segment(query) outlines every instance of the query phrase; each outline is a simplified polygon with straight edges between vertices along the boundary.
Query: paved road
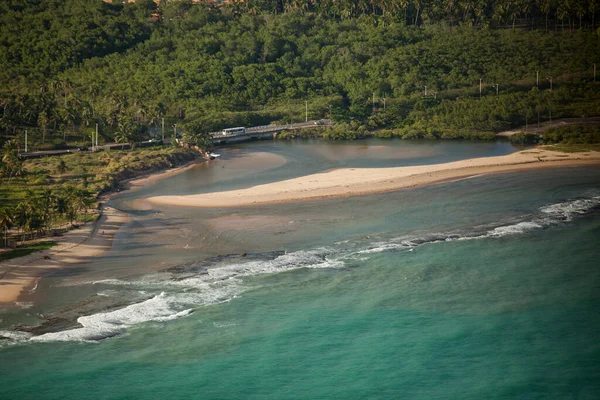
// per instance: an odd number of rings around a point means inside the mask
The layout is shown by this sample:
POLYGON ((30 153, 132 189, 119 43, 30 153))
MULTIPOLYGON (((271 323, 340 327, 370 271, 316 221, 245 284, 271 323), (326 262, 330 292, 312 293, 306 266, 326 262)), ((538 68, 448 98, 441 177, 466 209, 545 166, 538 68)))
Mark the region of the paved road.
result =
MULTIPOLYGON (((49 156, 54 156, 75 153, 91 151, 87 148, 74 148, 72 149, 60 150, 38 151, 33 152, 21 153, 18 155, 22 158, 37 158, 49 156)), ((96 146, 96 149, 121 149, 121 147, 128 148, 131 146, 128 144, 123 144, 116 143, 112 144, 108 144, 96 146)))
POLYGON ((48 156, 62 155, 64 154, 77 153, 83 151, 80 149, 69 149, 65 150, 56 150, 42 151, 22 153, 19 154, 19 157, 24 158, 36 158, 48 156))
MULTIPOLYGON (((331 120, 325 119, 282 125, 269 125, 246 128, 246 135, 223 135, 221 131, 209 133, 214 138, 227 138, 241 136, 248 136, 254 134, 276 132, 291 129, 298 129, 310 127, 331 125, 331 120)), ((73 153, 77 153, 83 151, 89 151, 88 148, 75 148, 75 149, 41 151, 22 153, 18 155, 23 158, 35 158, 68 154, 73 153)), ((113 149, 130 148, 129 144, 112 143, 96 146, 96 149, 104 149, 108 150, 113 149)), ((149 140, 138 143, 141 145, 154 144, 155 140, 149 140)))

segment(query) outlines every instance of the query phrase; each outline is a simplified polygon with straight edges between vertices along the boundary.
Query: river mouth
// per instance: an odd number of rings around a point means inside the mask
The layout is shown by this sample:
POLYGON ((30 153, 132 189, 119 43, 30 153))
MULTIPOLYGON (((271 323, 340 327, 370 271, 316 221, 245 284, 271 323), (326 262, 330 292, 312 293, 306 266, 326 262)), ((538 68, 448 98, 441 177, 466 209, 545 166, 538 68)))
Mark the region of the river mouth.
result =
MULTIPOLYGON (((425 398, 464 397, 466 388, 478 398, 490 393, 531 393, 531 388, 548 388, 548 398, 567 398, 575 381, 581 395, 597 393, 596 373, 600 355, 597 344, 600 271, 597 267, 600 235, 600 170, 596 167, 562 167, 483 176, 376 195, 230 209, 198 209, 170 206, 135 207, 139 200, 162 192, 196 192, 198 171, 181 174, 121 194, 109 202, 132 215, 115 236, 112 248, 101 256, 40 280, 34 292, 22 298, 21 308, 0 309, 0 374, 3 378, 0 395, 8 398, 67 397, 176 397, 237 398, 242 391, 288 398, 321 397, 316 388, 343 388, 343 398, 381 398, 383 393, 410 393, 425 398)), ((306 172, 292 166, 308 154, 285 154, 286 163, 250 176, 260 180, 306 172)), ((237 186, 234 176, 220 175, 211 188, 237 186)), ((208 163, 203 173, 221 165, 208 163)))
MULTIPOLYGON (((467 214, 462 204, 450 200, 461 198, 464 190, 473 193, 473 205, 498 184, 510 186, 512 178, 475 178, 469 182, 459 182, 392 193, 297 203, 245 208, 196 210, 171 206, 158 207, 144 202, 144 198, 161 193, 193 193, 204 190, 214 191, 290 176, 301 176, 312 170, 325 170, 341 166, 378 167, 446 161, 463 157, 507 154, 517 150, 508 143, 463 142, 459 143, 391 140, 367 140, 353 143, 331 143, 319 141, 261 142, 220 149, 222 158, 187 169, 183 172, 122 193, 110 200, 109 204, 130 214, 130 219, 117 233, 109 252, 75 268, 68 268, 40 280, 36 290, 24 296, 19 306, 2 312, 0 330, 16 325, 36 326, 48 320, 58 325, 97 312, 107 312, 150 299, 158 293, 115 292, 90 283, 111 280, 129 280, 215 257, 302 251, 362 237, 391 233, 401 235, 424 231, 451 230, 467 216, 486 224, 496 221, 503 210, 491 213, 476 206, 467 214), (423 214, 425 197, 430 204, 440 204, 423 214)), ((515 201, 506 198, 509 215, 515 214, 509 208, 515 201)))

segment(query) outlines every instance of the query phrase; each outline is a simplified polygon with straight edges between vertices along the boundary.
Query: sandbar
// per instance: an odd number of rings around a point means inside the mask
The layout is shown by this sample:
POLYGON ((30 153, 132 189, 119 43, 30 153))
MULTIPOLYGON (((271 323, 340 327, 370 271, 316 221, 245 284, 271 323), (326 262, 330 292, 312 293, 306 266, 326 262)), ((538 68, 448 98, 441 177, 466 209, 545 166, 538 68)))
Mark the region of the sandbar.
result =
POLYGON ((227 208, 323 199, 334 197, 344 197, 380 193, 460 179, 477 175, 560 166, 600 165, 600 152, 563 153, 541 148, 537 148, 502 156, 477 158, 445 163, 428 165, 386 168, 344 168, 282 181, 259 185, 237 190, 189 195, 170 196, 170 195, 150 197, 146 199, 151 203, 161 205, 213 208, 227 208))

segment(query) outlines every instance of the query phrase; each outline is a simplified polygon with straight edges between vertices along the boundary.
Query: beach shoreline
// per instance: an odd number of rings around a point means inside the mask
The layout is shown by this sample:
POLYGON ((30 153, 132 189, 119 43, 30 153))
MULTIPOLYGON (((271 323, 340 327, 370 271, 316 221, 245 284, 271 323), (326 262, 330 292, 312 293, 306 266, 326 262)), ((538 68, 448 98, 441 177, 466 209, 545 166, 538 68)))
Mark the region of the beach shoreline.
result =
MULTIPOLYGON (((164 170, 155 171, 146 173, 139 176, 127 179, 119 183, 121 190, 129 190, 144 186, 174 175, 184 172, 202 163, 207 162, 205 158, 200 158, 188 162, 182 165, 164 170)), ((102 201, 106 201, 120 192, 111 192, 106 194, 102 201)))
MULTIPOLYGON (((112 191, 99 196, 100 210, 101 215, 96 221, 68 231, 62 235, 51 239, 58 244, 48 250, 35 252, 23 257, 15 258, 0 262, 0 305, 5 306, 15 305, 22 296, 33 294, 40 279, 58 270, 85 263, 93 258, 101 255, 110 250, 115 236, 118 231, 129 219, 129 215, 122 211, 103 204, 120 193, 112 191)), ((206 160, 198 159, 189 162, 181 166, 147 174, 120 182, 121 190, 129 190, 146 185, 185 171, 206 160)))
POLYGON ((129 216, 118 210, 108 206, 102 206, 100 216, 97 221, 69 231, 58 237, 52 239, 58 244, 48 250, 33 253, 26 256, 7 260, 0 263, 0 304, 5 305, 15 304, 24 294, 33 294, 38 281, 45 276, 57 270, 84 263, 102 254, 110 249, 115 235, 123 224, 129 220, 129 216))
MULTIPOLYGON (((151 203, 174 206, 214 208, 228 208, 308 201, 382 193, 458 180, 480 175, 494 174, 553 167, 600 165, 600 152, 576 153, 561 153, 539 148, 515 153, 505 156, 470 159, 447 163, 408 167, 361 169, 355 168, 337 169, 317 174, 231 191, 182 196, 158 196, 145 199, 151 203)), ((27 256, 0 262, 0 305, 6 306, 15 305, 23 296, 32 294, 40 279, 58 270, 81 264, 110 250, 115 235, 123 224, 129 220, 129 214, 104 204, 119 192, 111 192, 100 196, 101 217, 97 221, 66 233, 55 239, 59 244, 48 250, 34 253, 27 256)), ((195 160, 181 166, 122 181, 122 190, 130 190, 150 184, 185 171, 205 160, 195 160)))
POLYGON ((481 175, 554 167, 571 166, 600 165, 600 152, 570 153, 563 153, 540 148, 536 148, 502 156, 477 158, 439 164, 403 167, 363 169, 355 168, 344 168, 282 181, 237 190, 180 196, 158 196, 146 198, 151 203, 161 205, 209 208, 227 208, 286 203, 375 194, 445 182, 481 175))

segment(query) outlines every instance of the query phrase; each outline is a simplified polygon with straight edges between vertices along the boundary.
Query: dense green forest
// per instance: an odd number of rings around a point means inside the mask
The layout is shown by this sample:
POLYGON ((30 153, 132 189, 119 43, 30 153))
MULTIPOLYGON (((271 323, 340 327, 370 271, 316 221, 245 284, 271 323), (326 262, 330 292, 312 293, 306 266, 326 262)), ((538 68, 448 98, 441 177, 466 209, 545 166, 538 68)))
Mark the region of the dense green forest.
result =
POLYGON ((7 0, 0 3, 0 140, 15 138, 22 142, 25 129, 36 149, 88 142, 92 129, 98 124, 103 140, 131 142, 160 130, 164 118, 169 132, 174 124, 196 137, 224 127, 304 120, 304 106, 308 102, 309 118, 331 117, 350 129, 411 138, 454 138, 489 137, 489 133, 563 116, 585 117, 600 114, 600 83, 595 82, 593 68, 600 60, 600 38, 596 26, 597 0, 484 1, 434 0, 372 0, 324 1, 298 0, 234 1, 224 4, 140 0, 130 4, 106 3, 100 0, 7 0))

